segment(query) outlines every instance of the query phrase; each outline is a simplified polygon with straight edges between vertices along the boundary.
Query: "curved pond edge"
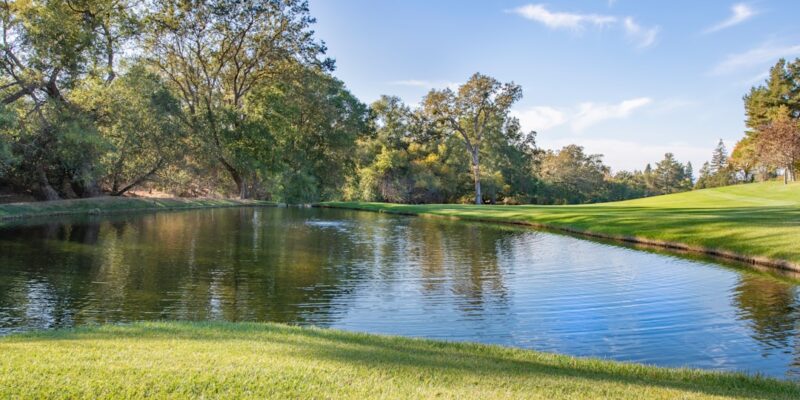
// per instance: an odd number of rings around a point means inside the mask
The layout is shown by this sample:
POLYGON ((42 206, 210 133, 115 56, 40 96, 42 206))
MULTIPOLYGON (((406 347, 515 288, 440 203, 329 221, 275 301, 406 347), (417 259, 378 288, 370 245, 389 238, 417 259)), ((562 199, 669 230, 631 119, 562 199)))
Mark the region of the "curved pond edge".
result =
POLYGON ((26 219, 46 217, 92 215, 107 215, 120 213, 170 211, 216 208, 243 207, 277 207, 277 203, 255 200, 215 199, 152 198, 112 197, 93 198, 51 201, 0 204, 0 225, 7 222, 26 219))
POLYGON ((664 249, 701 254, 722 260, 730 260, 752 265, 767 267, 779 270, 800 273, 800 263, 760 256, 747 255, 727 250, 698 246, 677 242, 671 242, 636 236, 615 235, 533 221, 526 221, 510 219, 488 218, 469 216, 443 215, 421 212, 415 212, 387 209, 377 209, 348 204, 337 204, 319 203, 312 206, 322 208, 343 209, 363 211, 428 218, 506 224, 527 226, 535 228, 567 233, 579 236, 654 247, 664 249))

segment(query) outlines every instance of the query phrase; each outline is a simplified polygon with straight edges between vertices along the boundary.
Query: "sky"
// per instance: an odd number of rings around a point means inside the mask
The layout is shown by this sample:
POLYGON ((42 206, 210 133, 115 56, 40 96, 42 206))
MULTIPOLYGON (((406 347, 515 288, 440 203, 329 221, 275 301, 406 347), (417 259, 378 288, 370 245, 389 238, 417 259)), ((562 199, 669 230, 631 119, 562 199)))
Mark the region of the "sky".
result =
POLYGON ((721 138, 730 151, 744 131, 743 97, 753 85, 762 84, 770 67, 780 58, 800 58, 800 1, 709 1, 601 0, 533 2, 518 1, 418 0, 310 0, 311 14, 318 19, 313 29, 328 47, 328 55, 336 60, 336 74, 361 101, 369 104, 385 94, 398 96, 413 106, 432 88, 456 87, 478 71, 504 82, 515 82, 523 87, 523 99, 515 105, 512 114, 520 119, 523 129, 536 131, 538 146, 554 150, 573 143, 583 146, 589 153, 604 155, 604 161, 616 171, 640 169, 663 158, 665 152, 672 152, 680 162, 691 161, 697 172, 721 138))

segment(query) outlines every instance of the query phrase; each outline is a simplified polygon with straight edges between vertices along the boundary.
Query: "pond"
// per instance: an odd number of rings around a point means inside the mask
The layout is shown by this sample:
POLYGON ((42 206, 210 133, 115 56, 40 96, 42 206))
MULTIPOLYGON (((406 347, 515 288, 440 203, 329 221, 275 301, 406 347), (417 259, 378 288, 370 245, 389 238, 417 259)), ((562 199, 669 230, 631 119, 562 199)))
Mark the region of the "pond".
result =
POLYGON ((359 331, 496 344, 569 354, 670 366, 687 366, 718 370, 734 370, 793 379, 800 377, 800 348, 797 339, 800 318, 797 281, 702 260, 655 253, 520 227, 438 220, 344 210, 279 208, 239 208, 112 216, 34 220, 0 228, 0 335, 25 330, 144 320, 193 320, 270 321, 359 331))

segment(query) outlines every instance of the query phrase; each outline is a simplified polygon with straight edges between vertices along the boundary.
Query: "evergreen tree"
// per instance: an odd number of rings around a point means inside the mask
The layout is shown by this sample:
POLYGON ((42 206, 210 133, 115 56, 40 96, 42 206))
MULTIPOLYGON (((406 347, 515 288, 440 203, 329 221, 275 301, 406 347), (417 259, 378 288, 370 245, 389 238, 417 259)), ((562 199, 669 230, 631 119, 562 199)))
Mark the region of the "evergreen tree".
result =
POLYGON ((725 145, 722 139, 720 139, 717 146, 714 151, 712 157, 710 165, 710 172, 713 174, 717 174, 726 169, 728 165, 728 153, 725 145))
POLYGON ((708 182, 710 178, 711 174, 711 168, 709 162, 705 162, 700 170, 700 174, 697 181, 695 185, 695 189, 702 189, 708 187, 708 182))
POLYGON ((686 181, 687 186, 685 187, 690 190, 694 183, 693 166, 691 162, 687 162, 684 169, 684 177, 686 181))
POLYGON ((663 160, 658 162, 654 174, 655 185, 660 194, 665 194, 674 193, 680 191, 684 177, 684 167, 674 157, 673 153, 666 153, 663 160))

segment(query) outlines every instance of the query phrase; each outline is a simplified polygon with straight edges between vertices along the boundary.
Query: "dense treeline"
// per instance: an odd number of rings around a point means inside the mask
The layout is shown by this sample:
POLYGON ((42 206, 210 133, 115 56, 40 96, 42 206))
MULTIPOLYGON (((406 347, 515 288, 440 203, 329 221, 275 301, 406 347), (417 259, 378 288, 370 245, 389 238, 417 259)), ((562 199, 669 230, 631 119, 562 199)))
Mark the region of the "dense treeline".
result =
POLYGON ((536 132, 524 132, 509 112, 523 94, 520 86, 477 73, 457 89, 431 90, 416 108, 388 95, 367 107, 331 74, 335 62, 325 57, 326 46, 314 36, 308 4, 302 0, 68 0, 14 1, 0 3, 0 189, 51 199, 127 194, 135 190, 157 190, 180 196, 231 196, 297 202, 342 199, 421 203, 425 202, 526 203, 559 204, 620 200, 774 177, 779 170, 790 180, 797 165, 798 63, 778 63, 765 86, 756 88, 745 98, 749 132, 729 157, 721 141, 710 164, 704 165, 695 183, 692 165, 680 163, 672 154, 640 171, 612 173, 600 155, 587 153, 575 144, 554 151, 536 147, 536 132))
POLYGON ((314 38, 306 1, 263 0, 223 1, 156 0, 144 3, 132 0, 51 0, 43 1, 6 1, 0 7, 2 46, 0 57, 0 176, 3 184, 45 199, 119 195, 146 184, 179 195, 220 194, 279 199, 287 201, 320 199, 338 192, 352 164, 351 153, 355 139, 365 131, 368 110, 332 76, 333 62, 324 58, 325 46, 314 38))

